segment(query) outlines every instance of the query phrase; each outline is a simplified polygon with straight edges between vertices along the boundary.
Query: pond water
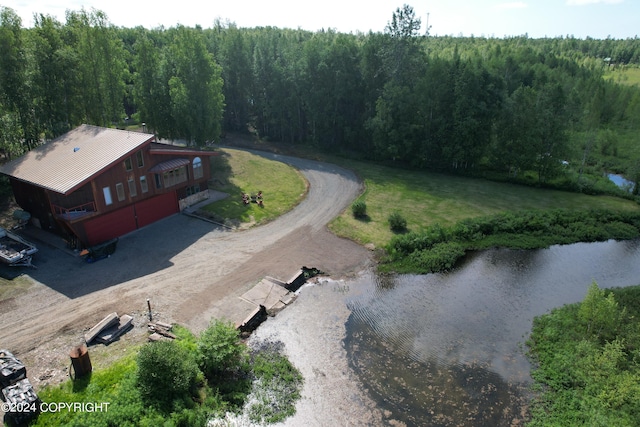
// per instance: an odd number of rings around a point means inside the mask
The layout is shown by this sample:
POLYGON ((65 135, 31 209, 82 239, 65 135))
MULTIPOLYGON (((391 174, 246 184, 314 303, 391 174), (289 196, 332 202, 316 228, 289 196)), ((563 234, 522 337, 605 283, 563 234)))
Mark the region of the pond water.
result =
POLYGON ((322 421, 348 421, 350 425, 508 426, 520 423, 526 418, 531 380, 524 345, 534 317, 561 305, 581 301, 594 279, 602 287, 616 287, 640 284, 640 240, 622 242, 607 242, 558 246, 534 251, 490 250, 470 255, 460 268, 447 274, 378 276, 370 272, 348 282, 329 282, 302 290, 298 301, 259 328, 256 337, 282 340, 294 364, 301 368, 306 379, 304 397, 289 425, 315 424, 310 416, 321 405, 326 415, 322 421))
POLYGON ((617 174, 611 174, 611 173, 607 175, 609 179, 619 187, 625 189, 627 189, 627 191, 632 192, 636 184, 632 181, 628 180, 621 175, 617 174))

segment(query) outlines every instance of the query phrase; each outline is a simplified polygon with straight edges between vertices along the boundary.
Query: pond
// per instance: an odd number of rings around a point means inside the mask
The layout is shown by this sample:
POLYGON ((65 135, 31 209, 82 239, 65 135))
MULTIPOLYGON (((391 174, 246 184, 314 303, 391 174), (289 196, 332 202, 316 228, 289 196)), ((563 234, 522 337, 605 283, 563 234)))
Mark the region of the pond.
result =
POLYGON ((623 175, 608 173, 607 177, 620 188, 625 189, 629 192, 632 192, 635 186, 634 182, 626 179, 623 175))
POLYGON ((470 255, 460 268, 447 274, 379 276, 369 272, 347 282, 329 282, 302 290, 298 301, 259 328, 256 335, 284 341, 291 359, 309 379, 298 414, 290 423, 310 422, 309 414, 320 401, 325 408, 334 400, 334 421, 340 421, 340 411, 347 411, 351 425, 364 424, 454 426, 507 426, 522 422, 526 416, 531 380, 524 345, 534 317, 561 305, 581 301, 594 279, 602 287, 636 286, 640 281, 640 240, 569 245, 531 251, 489 250, 470 255))

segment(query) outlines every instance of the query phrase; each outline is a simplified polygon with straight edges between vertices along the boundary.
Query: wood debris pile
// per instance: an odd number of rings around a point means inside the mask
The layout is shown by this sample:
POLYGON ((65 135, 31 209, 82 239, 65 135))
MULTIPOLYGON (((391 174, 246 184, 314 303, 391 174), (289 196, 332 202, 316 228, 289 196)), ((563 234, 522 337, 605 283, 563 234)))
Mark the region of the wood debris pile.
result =
POLYGON ((171 324, 164 323, 164 322, 157 321, 155 322, 148 322, 148 329, 151 334, 149 336, 149 341, 153 342, 165 339, 171 340, 176 339, 176 335, 171 332, 172 328, 171 324))

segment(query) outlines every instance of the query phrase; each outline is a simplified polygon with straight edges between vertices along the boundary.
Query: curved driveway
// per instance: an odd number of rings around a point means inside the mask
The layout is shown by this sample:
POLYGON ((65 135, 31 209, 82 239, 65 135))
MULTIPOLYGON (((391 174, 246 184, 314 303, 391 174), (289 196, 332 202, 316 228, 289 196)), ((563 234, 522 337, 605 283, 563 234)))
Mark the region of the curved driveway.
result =
POLYGON ((183 215, 172 216, 121 238, 116 252, 112 257, 93 264, 87 264, 58 250, 43 245, 34 262, 39 266, 38 270, 27 271, 35 283, 23 293, 0 302, 0 325, 0 342, 17 354, 38 359, 39 350, 56 344, 65 348, 77 344, 84 331, 110 312, 127 313, 145 313, 146 298, 150 298, 159 320, 182 322, 197 332, 206 326, 212 317, 223 317, 238 321, 238 297, 266 275, 286 280, 303 265, 319 268, 332 275, 342 276, 359 271, 368 264, 368 251, 359 245, 331 234, 326 228, 326 224, 342 212, 362 190, 362 185, 353 172, 331 164, 270 153, 253 152, 262 156, 289 164, 299 169, 309 182, 309 190, 305 199, 291 211, 271 222, 245 231, 235 232, 183 215))

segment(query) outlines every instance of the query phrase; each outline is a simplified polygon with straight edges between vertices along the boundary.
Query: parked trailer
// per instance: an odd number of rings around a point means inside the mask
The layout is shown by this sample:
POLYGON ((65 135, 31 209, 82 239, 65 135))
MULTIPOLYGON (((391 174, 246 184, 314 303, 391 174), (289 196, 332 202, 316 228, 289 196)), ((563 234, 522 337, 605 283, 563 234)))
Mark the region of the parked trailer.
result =
POLYGON ((34 267, 31 263, 32 257, 38 250, 34 244, 27 241, 18 235, 3 228, 0 228, 0 261, 10 266, 23 266, 34 267))

